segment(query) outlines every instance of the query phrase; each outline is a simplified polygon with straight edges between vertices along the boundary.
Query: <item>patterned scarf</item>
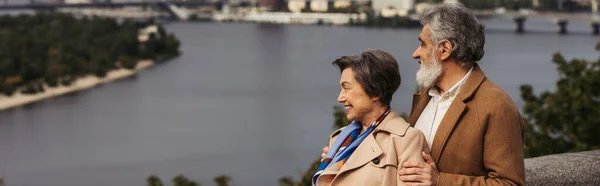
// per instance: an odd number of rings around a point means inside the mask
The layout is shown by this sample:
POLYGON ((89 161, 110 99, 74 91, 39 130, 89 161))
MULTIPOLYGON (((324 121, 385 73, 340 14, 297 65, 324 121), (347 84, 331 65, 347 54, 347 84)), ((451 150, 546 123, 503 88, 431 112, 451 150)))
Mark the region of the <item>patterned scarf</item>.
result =
POLYGON ((312 182, 313 186, 316 186, 317 179, 323 174, 331 174, 336 175, 338 170, 342 167, 355 150, 362 142, 377 126, 390 112, 391 110, 389 107, 388 110, 381 115, 373 124, 362 133, 360 133, 362 126, 361 122, 354 121, 343 129, 341 131, 334 143, 332 145, 330 150, 326 156, 321 162, 319 167, 317 171, 313 177, 312 182), (335 170, 325 172, 325 169, 334 166, 335 170))

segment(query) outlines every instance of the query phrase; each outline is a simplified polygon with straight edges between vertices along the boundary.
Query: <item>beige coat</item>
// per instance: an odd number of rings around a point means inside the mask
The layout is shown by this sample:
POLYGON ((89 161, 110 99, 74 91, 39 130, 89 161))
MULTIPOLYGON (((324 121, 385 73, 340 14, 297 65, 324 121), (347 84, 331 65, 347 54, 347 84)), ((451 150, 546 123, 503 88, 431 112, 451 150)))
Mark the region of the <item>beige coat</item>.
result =
MULTIPOLYGON (((402 163, 408 160, 414 160, 423 162, 422 151, 429 152, 424 136, 419 130, 413 128, 403 119, 399 117, 395 111, 392 111, 357 148, 354 153, 350 156, 346 163, 340 170, 337 175, 321 175, 317 181, 318 186, 334 185, 347 186, 370 186, 393 185, 405 185, 399 179, 398 171, 401 167, 402 163)), ((330 147, 342 129, 337 129, 330 137, 330 147)))
MULTIPOLYGON (((525 180, 523 152, 523 141, 524 123, 517 109, 509 96, 499 87, 487 79, 480 67, 476 65, 468 79, 444 116, 435 135, 431 150, 431 155, 441 173, 438 185, 524 185, 525 180)), ((412 111, 409 122, 414 125, 429 101, 431 97, 427 94, 427 90, 423 89, 420 94, 415 94, 412 111)))

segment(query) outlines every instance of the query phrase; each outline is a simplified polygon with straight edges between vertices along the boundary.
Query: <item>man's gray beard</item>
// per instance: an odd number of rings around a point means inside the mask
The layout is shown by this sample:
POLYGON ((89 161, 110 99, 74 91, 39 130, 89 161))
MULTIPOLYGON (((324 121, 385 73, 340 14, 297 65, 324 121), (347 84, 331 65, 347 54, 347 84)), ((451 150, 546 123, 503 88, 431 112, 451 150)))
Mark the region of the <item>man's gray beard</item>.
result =
POLYGON ((423 61, 421 61, 420 67, 416 75, 416 79, 419 85, 423 88, 431 88, 436 82, 438 78, 442 75, 443 71, 443 67, 441 63, 437 59, 435 53, 435 49, 432 53, 431 60, 429 64, 431 66, 425 66, 423 61))

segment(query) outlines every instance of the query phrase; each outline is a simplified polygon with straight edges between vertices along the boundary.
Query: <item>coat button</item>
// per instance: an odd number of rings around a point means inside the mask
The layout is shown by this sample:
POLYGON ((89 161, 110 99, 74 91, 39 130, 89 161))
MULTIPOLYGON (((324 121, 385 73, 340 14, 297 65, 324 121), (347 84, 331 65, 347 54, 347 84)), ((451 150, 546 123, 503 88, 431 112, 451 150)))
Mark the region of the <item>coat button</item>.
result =
POLYGON ((379 165, 380 161, 378 158, 376 158, 372 160, 373 163, 377 165, 378 163, 379 165))

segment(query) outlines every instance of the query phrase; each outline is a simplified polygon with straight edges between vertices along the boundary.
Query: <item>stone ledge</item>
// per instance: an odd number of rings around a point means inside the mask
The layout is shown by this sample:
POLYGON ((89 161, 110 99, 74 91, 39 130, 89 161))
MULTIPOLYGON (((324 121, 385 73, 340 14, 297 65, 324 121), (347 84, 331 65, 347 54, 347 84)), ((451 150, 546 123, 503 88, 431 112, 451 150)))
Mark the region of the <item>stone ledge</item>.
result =
POLYGON ((600 185, 600 150, 582 152, 557 154, 525 159, 526 185, 534 186, 559 185, 592 185, 596 186, 600 185))

